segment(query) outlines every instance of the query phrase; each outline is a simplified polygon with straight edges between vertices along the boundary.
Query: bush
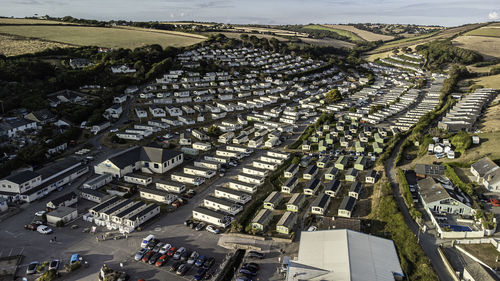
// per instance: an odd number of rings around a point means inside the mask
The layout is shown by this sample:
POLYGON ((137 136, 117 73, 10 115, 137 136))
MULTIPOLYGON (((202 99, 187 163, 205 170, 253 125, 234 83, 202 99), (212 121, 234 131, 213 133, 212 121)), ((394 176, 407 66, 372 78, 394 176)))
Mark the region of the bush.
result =
POLYGON ((57 270, 51 269, 42 274, 37 280, 40 281, 51 281, 57 278, 58 276, 57 270))
POLYGON ((471 184, 467 184, 462 181, 455 172, 453 167, 452 167, 448 164, 445 163, 444 165, 446 169, 445 172, 445 176, 449 178, 452 182, 453 184, 459 188, 465 193, 471 196, 472 196, 473 192, 473 188, 471 184))
POLYGON ((64 227, 65 224, 63 220, 60 220, 56 222, 56 227, 64 227))
POLYGON ((455 151, 459 152, 462 154, 470 147, 472 143, 471 136, 469 136, 469 134, 464 131, 461 131, 449 139, 451 140, 450 141, 453 146, 455 146, 455 151))
POLYGON ((65 264, 65 269, 67 272, 71 272, 81 267, 81 262, 79 261, 74 262, 73 264, 69 265, 70 264, 65 264))

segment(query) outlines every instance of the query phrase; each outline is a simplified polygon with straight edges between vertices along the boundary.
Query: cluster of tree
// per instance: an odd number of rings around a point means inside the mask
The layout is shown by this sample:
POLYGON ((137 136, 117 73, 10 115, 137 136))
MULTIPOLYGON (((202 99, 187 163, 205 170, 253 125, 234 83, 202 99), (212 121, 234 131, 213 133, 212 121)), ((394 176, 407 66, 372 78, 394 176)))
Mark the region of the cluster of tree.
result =
POLYGON ((333 104, 338 102, 342 100, 344 98, 338 89, 331 89, 325 96, 325 102, 328 104, 333 104))
POLYGON ((462 64, 467 65, 475 63, 480 61, 483 59, 481 55, 474 51, 453 46, 451 40, 437 40, 421 45, 419 45, 414 49, 426 57, 426 63, 425 67, 431 70, 441 70, 443 66, 452 63, 462 64))
POLYGON ((291 31, 303 33, 307 33, 308 34, 310 38, 321 39, 327 38, 340 40, 349 42, 353 42, 352 39, 346 36, 341 35, 338 33, 334 31, 326 29, 318 29, 312 28, 302 25, 286 25, 284 26, 280 26, 279 28, 285 29, 291 31))
POLYGON ((435 26, 437 28, 429 28, 429 26, 424 27, 412 24, 391 24, 369 23, 358 23, 354 24, 349 24, 359 29, 371 32, 378 34, 395 36, 401 38, 401 34, 426 34, 434 32, 440 29, 439 27, 435 26))

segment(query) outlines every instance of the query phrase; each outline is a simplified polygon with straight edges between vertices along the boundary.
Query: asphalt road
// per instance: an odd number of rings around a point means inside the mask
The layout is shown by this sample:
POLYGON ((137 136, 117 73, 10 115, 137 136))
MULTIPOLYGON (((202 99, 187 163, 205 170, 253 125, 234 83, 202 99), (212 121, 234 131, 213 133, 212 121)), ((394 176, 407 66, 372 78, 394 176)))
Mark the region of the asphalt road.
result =
POLYGON ((447 270, 437 250, 438 244, 442 242, 431 234, 423 233, 421 232, 419 227, 410 215, 403 198, 399 190, 399 186, 396 179, 396 172, 394 168, 395 159, 398 151, 399 151, 402 141, 400 141, 394 149, 390 157, 385 164, 385 170, 392 187, 394 196, 396 200, 398 207, 402 214, 406 223, 415 236, 419 235, 419 243, 428 257, 434 269, 442 281, 453 281, 453 279, 447 270))

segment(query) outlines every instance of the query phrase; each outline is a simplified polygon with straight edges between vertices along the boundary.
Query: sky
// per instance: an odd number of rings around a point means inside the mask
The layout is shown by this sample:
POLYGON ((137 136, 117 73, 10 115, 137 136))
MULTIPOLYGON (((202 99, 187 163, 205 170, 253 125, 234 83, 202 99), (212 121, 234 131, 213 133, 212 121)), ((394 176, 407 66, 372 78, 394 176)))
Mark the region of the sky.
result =
POLYGON ((341 0, 184 0, 0 0, 0 16, 8 16, 21 17, 37 15, 46 15, 60 17, 68 15, 79 18, 103 20, 166 21, 186 21, 190 20, 240 24, 296 24, 319 23, 402 23, 429 25, 454 26, 469 23, 500 20, 500 0, 341 0))

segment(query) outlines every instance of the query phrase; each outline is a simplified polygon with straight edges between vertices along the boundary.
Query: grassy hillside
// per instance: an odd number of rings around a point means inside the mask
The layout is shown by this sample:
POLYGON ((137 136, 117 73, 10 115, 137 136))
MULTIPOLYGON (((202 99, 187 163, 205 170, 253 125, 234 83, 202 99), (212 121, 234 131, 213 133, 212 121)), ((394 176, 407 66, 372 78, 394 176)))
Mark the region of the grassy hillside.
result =
POLYGON ((368 31, 359 29, 353 26, 349 25, 323 25, 323 26, 334 29, 339 30, 343 30, 354 33, 356 35, 367 41, 376 41, 380 40, 385 41, 391 40, 395 37, 388 35, 378 34, 368 31))
MULTIPOLYGON (((35 39, 79 46, 94 46, 114 48, 128 48, 133 49, 137 47, 154 44, 158 44, 163 47, 170 46, 179 47, 191 45, 203 41, 206 37, 186 33, 144 29, 105 28, 98 27, 78 26, 69 26, 59 25, 55 26, 37 25, 5 25, 0 27, 0 33, 6 35, 13 35, 23 37, 29 39, 35 39)), ((15 48, 15 42, 12 42, 15 48)))
POLYGON ((13 18, 0 18, 0 24, 8 24, 13 25, 11 24, 22 25, 45 25, 64 24, 72 24, 74 23, 56 21, 50 20, 33 19, 13 18))
POLYGON ((479 36, 496 37, 500 37, 500 26, 487 26, 485 27, 479 28, 465 33, 465 35, 474 36, 479 36))
POLYGON ((334 28, 329 27, 321 25, 307 25, 303 27, 303 29, 322 30, 334 32, 342 36, 344 36, 348 38, 354 42, 361 42, 365 41, 364 39, 352 32, 351 31, 334 28))
POLYGON ((71 45, 67 44, 47 41, 36 39, 31 39, 23 37, 7 35, 0 35, 0 54, 7 56, 13 56, 25 54, 30 53, 34 53, 48 49, 55 48, 61 48, 70 47, 71 45))

